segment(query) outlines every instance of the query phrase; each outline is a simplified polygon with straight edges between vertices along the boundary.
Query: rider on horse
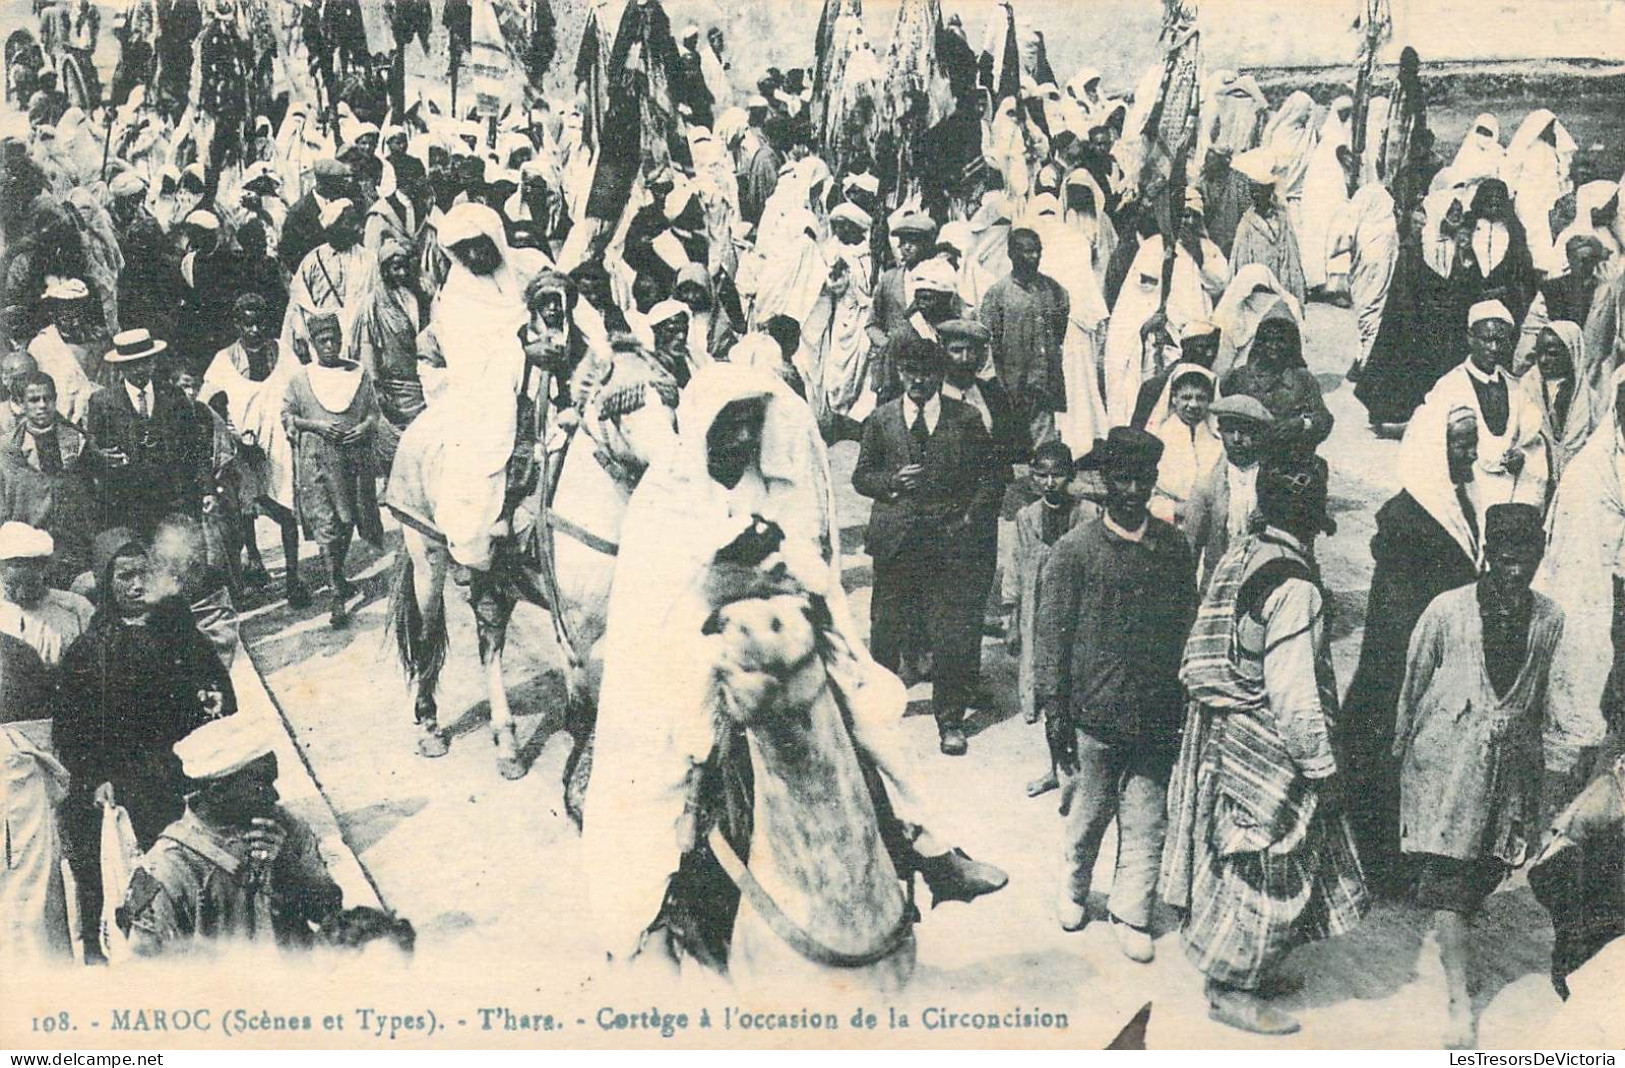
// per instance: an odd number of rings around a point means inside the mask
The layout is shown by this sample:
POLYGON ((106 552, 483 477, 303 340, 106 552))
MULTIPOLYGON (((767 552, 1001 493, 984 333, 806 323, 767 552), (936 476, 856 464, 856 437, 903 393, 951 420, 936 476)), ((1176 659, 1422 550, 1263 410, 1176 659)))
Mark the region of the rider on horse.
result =
POLYGON ((675 905, 668 895, 703 896, 714 880, 684 883, 698 842, 694 814, 706 768, 723 748, 707 697, 713 658, 705 626, 718 605, 712 577, 722 556, 753 568, 763 554, 750 552, 753 539, 769 544, 795 581, 827 609, 826 666, 838 685, 894 865, 907 878, 918 871, 937 900, 967 900, 1003 887, 1006 875, 935 839, 924 827, 940 813, 920 792, 928 783, 900 777, 913 761, 900 729, 906 696, 897 678, 874 663, 851 620, 840 578, 839 533, 826 455, 810 410, 771 372, 720 363, 701 368, 681 397, 679 445, 670 462, 651 467, 634 495, 625 522, 609 608, 593 772, 587 792, 583 843, 595 913, 614 957, 628 960, 661 931, 672 949, 705 958, 710 936, 692 929, 677 913, 684 910, 709 925, 719 908, 699 900, 675 905))

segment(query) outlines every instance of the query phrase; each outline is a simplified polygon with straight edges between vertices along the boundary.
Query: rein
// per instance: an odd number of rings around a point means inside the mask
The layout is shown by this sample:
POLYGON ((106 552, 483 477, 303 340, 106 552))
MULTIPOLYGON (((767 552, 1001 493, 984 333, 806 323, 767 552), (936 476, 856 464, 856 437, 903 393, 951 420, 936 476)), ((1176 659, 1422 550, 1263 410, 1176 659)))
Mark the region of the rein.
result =
POLYGON ((858 953, 848 953, 825 946, 788 918, 754 877, 717 828, 713 826, 707 839, 714 856, 730 880, 774 933, 801 956, 811 962, 834 968, 862 968, 878 963, 894 955, 912 934, 912 924, 908 908, 903 909, 896 924, 876 948, 858 953))

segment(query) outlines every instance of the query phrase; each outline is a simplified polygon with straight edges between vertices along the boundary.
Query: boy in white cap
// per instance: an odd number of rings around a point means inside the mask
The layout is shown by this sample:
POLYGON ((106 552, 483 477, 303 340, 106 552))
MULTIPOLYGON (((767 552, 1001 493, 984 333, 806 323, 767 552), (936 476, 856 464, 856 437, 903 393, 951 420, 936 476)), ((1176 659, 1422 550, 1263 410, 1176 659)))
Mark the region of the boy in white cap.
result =
POLYGON ((53 538, 46 531, 18 522, 0 523, 0 633, 24 642, 36 652, 47 667, 54 668, 67 648, 82 634, 95 610, 83 596, 50 587, 46 579, 54 548, 53 538))
POLYGON ((173 746, 183 773, 197 788, 187 796, 185 813, 162 832, 133 875, 120 920, 137 956, 157 956, 196 950, 214 942, 274 942, 278 947, 305 948, 313 942, 313 928, 342 909, 342 894, 322 861, 316 837, 307 824, 280 806, 276 785, 278 766, 266 720, 241 713, 205 723, 173 746))

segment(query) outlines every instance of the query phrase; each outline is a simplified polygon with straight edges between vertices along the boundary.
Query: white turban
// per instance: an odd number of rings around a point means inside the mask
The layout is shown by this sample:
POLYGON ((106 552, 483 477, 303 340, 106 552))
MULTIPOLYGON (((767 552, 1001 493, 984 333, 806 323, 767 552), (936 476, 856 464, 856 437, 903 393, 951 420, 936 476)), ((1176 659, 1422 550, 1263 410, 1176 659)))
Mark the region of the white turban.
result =
POLYGON ((49 558, 54 551, 54 541, 48 532, 20 522, 10 521, 0 525, 0 560, 41 559, 49 558))
POLYGON ((909 280, 916 291, 923 290, 951 293, 957 290, 957 279, 953 268, 943 259, 934 257, 923 262, 910 274, 909 280))
POLYGON ((66 278, 58 276, 52 276, 47 278, 43 295, 44 299, 59 300, 79 300, 89 297, 89 290, 86 284, 78 278, 66 278))

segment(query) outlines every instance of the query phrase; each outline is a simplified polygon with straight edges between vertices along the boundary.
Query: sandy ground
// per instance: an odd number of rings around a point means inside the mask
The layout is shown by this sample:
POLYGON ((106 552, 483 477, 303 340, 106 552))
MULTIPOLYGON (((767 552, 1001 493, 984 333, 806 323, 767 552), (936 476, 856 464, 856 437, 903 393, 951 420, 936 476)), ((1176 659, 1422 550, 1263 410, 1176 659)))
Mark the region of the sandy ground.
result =
MULTIPOLYGON (((505 782, 496 775, 467 604, 452 602, 454 652, 441 690, 443 723, 458 723, 452 753, 437 762, 415 756, 410 709, 383 632, 391 552, 360 566, 365 600, 349 630, 331 631, 324 611, 291 612, 280 602, 253 612, 244 629, 251 650, 339 820, 345 838, 389 905, 419 925, 420 956, 493 961, 539 975, 588 974, 593 963, 575 832, 563 814, 559 779, 567 741, 558 731, 560 688, 550 627, 539 609, 520 607, 509 646, 507 681, 532 769, 522 781, 505 782)), ((1144 967, 1125 961, 1102 924, 1066 935, 1053 918, 1059 845, 1054 796, 1029 801, 1022 788, 1046 760, 1040 729, 1023 725, 1013 707, 1013 666, 1001 647, 989 642, 983 658, 1001 709, 976 719, 968 758, 939 756, 922 686, 914 690, 908 725, 919 775, 931 777, 948 803, 952 832, 971 855, 995 861, 1012 874, 1008 890, 977 903, 929 911, 918 931, 921 968, 914 992, 961 998, 982 994, 1076 1005, 1085 1018, 1119 1019, 1146 1001, 1155 1001, 1151 1045, 1247 1045, 1251 1039, 1207 1022, 1197 975, 1170 933, 1158 939, 1158 961, 1144 967)), ((1292 1045, 1435 1046, 1443 1023, 1442 972, 1424 924, 1406 910, 1382 909, 1354 935, 1302 950, 1288 964, 1305 988, 1288 1003, 1305 1021, 1292 1045)), ((1374 439, 1343 377, 1356 343, 1350 313, 1314 305, 1309 319, 1309 358, 1338 422, 1325 453, 1333 465, 1332 502, 1340 530, 1318 548, 1332 593, 1337 670, 1346 687, 1358 655, 1376 506, 1395 490, 1395 444, 1374 439)), ((1476 998, 1486 1010, 1485 1041, 1526 1044, 1552 1000, 1545 978, 1551 930, 1525 887, 1517 882, 1494 898, 1477 937, 1476 998)), ((848 443, 834 453, 854 612, 867 617, 869 568, 859 546, 866 505, 847 483, 856 449, 848 443)), ((1115 845, 1108 835, 1095 890, 1109 890, 1115 845)))

